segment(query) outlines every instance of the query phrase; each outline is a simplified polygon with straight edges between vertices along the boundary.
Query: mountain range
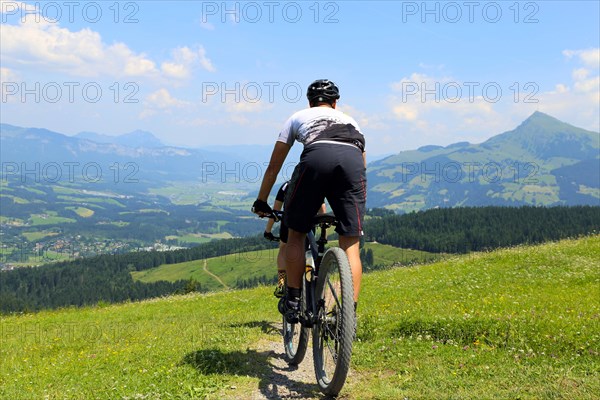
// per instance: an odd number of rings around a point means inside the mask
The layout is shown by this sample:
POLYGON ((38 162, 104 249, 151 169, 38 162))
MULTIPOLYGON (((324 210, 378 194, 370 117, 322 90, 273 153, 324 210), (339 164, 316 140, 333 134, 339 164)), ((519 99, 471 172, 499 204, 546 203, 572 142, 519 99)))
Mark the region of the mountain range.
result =
POLYGON ((222 164, 234 164, 241 161, 239 157, 207 150, 184 148, 164 145, 150 132, 136 131, 120 136, 111 136, 88 132, 82 132, 74 136, 70 136, 40 128, 26 128, 0 123, 0 158, 3 164, 2 173, 17 175, 21 180, 52 181, 60 174, 58 181, 68 181, 77 178, 83 184, 90 181, 103 186, 114 184, 115 174, 127 175, 137 183, 136 190, 145 189, 172 181, 184 181, 201 180, 205 182, 219 180, 215 173, 208 174, 205 169, 209 167, 209 171, 222 164), (89 173, 93 176, 81 176, 89 173))
POLYGON ((99 143, 112 143, 133 148, 142 147, 157 148, 166 146, 160 140, 150 132, 141 130, 135 130, 135 131, 121 135, 106 135, 94 132, 85 131, 79 133, 74 137, 88 140, 99 143))
MULTIPOLYGON (((480 144, 460 142, 443 147, 432 145, 409 151, 404 151, 368 164, 368 207, 383 207, 402 212, 439 207, 494 205, 547 205, 600 204, 600 134, 573 126, 540 112, 536 112, 514 129, 495 136, 480 144)), ((272 146, 216 146, 200 149, 166 146, 150 132, 136 131, 120 136, 110 136, 86 131, 70 136, 40 128, 25 128, 1 123, 0 128, 0 152, 3 180, 10 175, 33 178, 36 174, 41 181, 51 175, 47 182, 51 184, 60 172, 62 182, 72 177, 69 173, 86 167, 97 176, 100 168, 103 180, 114 187, 115 168, 134 175, 137 183, 135 190, 140 191, 178 181, 202 184, 235 183, 252 192, 258 189, 259 176, 255 176, 267 161, 272 146)))
POLYGON ((541 112, 536 112, 514 129, 495 136, 480 144, 460 142, 446 146, 425 146, 413 151, 407 151, 370 163, 368 167, 369 207, 385 207, 404 212, 439 207, 498 205, 514 206, 525 205, 551 205, 600 204, 600 133, 577 128, 541 112))

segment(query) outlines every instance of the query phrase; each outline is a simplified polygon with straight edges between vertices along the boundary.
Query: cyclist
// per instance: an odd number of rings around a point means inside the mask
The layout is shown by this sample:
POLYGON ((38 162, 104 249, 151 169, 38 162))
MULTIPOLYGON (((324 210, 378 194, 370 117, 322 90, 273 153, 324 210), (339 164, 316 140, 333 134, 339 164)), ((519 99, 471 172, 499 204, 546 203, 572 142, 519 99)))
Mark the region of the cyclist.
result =
POLYGON ((271 209, 266 202, 280 169, 296 139, 305 145, 299 163, 295 169, 285 197, 285 222, 289 229, 288 242, 285 256, 287 277, 286 321, 297 324, 300 302, 301 284, 305 263, 304 243, 306 234, 311 227, 312 218, 326 198, 340 223, 336 229, 339 235, 339 244, 348 256, 353 275, 355 310, 358 299, 362 274, 362 266, 359 254, 359 240, 361 235, 366 199, 366 162, 364 150, 365 140, 356 121, 352 118, 336 109, 337 101, 340 97, 338 88, 331 80, 319 79, 310 84, 307 91, 309 108, 298 111, 287 120, 276 142, 256 200, 251 210, 261 216, 269 215, 271 209))
MULTIPOLYGON (((278 298, 282 297, 284 293, 285 278, 286 274, 285 267, 285 250, 287 239, 287 228, 283 222, 280 224, 280 237, 278 238, 273 235, 271 231, 275 221, 271 218, 269 218, 265 227, 264 236, 267 240, 275 241, 279 241, 279 249, 277 259, 278 278, 276 287, 273 295, 278 298)), ((283 205, 285 194, 289 181, 287 181, 282 184, 277 193, 273 208, 275 210, 281 210, 283 205)))

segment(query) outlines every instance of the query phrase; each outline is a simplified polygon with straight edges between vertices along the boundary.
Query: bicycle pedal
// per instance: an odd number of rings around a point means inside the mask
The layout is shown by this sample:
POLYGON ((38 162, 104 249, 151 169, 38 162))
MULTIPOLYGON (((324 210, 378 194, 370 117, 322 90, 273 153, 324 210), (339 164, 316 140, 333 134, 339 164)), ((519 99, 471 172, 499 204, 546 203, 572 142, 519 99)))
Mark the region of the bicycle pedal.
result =
POLYGON ((296 315, 298 314, 290 313, 285 313, 285 318, 288 324, 296 324, 300 322, 300 316, 296 315))

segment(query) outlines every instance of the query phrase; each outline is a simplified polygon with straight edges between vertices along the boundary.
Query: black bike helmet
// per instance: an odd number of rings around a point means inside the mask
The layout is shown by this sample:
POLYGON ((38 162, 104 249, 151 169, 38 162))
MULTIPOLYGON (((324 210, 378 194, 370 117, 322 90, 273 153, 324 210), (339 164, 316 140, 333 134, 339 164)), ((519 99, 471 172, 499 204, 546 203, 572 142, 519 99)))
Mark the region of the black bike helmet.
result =
POLYGON ((326 102, 331 103, 335 100, 340 99, 339 91, 338 87, 331 81, 327 79, 319 79, 310 84, 307 91, 307 97, 310 103, 317 102, 326 102))

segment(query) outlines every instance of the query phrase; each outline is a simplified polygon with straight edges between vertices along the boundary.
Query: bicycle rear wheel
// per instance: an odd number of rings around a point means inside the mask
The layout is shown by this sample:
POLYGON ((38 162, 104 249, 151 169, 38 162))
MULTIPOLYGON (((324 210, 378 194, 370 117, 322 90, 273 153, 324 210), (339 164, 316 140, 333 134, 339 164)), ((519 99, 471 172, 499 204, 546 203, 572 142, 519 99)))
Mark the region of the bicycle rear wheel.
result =
MULTIPOLYGON (((304 327, 299 323, 291 324, 286 321, 285 315, 283 315, 283 337, 286 360, 288 364, 295 365, 299 364, 304 359, 308 345, 309 333, 309 329, 304 327)), ((303 278, 302 291, 302 298, 301 296, 302 305, 301 309, 305 310, 306 294, 306 286, 303 278)), ((280 301, 285 301, 286 297, 285 295, 280 301)))
POLYGON ((330 248, 324 255, 319 270, 316 289, 316 300, 319 304, 317 324, 313 327, 313 354, 316 377, 321 391, 326 394, 335 396, 341 391, 349 369, 353 343, 354 329, 353 283, 349 261, 344 251, 339 248, 330 248))

